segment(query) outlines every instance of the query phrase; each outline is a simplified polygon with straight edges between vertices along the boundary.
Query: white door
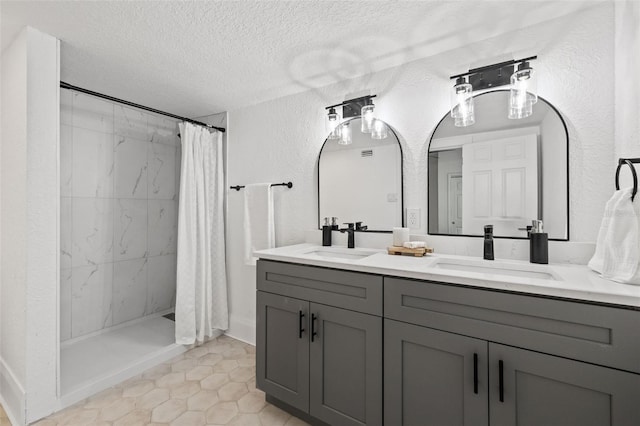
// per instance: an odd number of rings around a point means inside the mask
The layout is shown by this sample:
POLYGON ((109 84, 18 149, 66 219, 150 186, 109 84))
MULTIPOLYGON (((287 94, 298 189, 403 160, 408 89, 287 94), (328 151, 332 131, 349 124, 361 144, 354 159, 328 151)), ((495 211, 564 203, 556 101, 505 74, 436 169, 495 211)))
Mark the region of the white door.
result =
POLYGON ((542 219, 539 214, 538 150, 536 134, 520 136, 463 145, 463 204, 462 231, 465 235, 482 233, 484 225, 493 224, 495 235, 510 236, 527 236, 517 229, 531 223, 531 219, 542 219))
POLYGON ((448 234, 462 234, 462 176, 459 174, 448 174, 448 234))

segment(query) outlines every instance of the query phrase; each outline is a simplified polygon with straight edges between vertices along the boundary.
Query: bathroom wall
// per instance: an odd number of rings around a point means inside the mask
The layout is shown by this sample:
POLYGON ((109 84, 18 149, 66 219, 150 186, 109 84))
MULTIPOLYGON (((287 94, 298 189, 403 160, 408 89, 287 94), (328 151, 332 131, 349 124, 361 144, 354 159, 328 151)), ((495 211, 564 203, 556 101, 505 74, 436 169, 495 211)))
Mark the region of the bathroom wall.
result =
MULTIPOLYGON (((477 66, 498 61, 505 57, 520 57, 536 54, 540 57, 533 64, 539 73, 539 94, 556 106, 568 125, 570 141, 570 229, 572 241, 594 242, 604 206, 613 189, 612 168, 614 153, 614 85, 611 77, 614 73, 614 11, 611 3, 594 3, 593 7, 569 16, 515 31, 502 36, 477 42, 399 67, 340 82, 326 87, 312 88, 302 93, 229 112, 229 183, 234 184, 293 181, 293 189, 275 188, 276 242, 278 246, 303 242, 305 231, 317 227, 317 157, 325 137, 325 106, 341 101, 351 94, 369 91, 378 94, 376 112, 398 132, 404 151, 405 207, 421 209, 420 233, 426 233, 427 217, 427 151, 429 138, 434 128, 449 108, 450 75, 477 66)), ((229 219, 227 228, 231 310, 229 334, 252 342, 255 335, 255 268, 242 264, 242 193, 229 193, 229 219)))
POLYGON ((61 175, 60 179, 61 211, 61 337, 63 341, 170 309, 175 305, 176 247, 177 235, 177 194, 179 186, 180 155, 177 120, 135 109, 70 90, 61 90, 61 175))
POLYGON ((20 425, 31 422, 52 412, 56 403, 58 336, 57 329, 58 289, 58 237, 58 168, 57 157, 59 118, 59 42, 55 38, 27 26, 2 53, 1 164, 2 183, 1 192, 2 208, 0 241, 2 249, 0 287, 0 400, 13 424, 20 425))
POLYGON ((24 219, 26 183, 26 159, 22 149, 27 137, 26 106, 27 74, 27 34, 23 31, 2 54, 2 160, 1 168, 2 178, 2 273, 0 287, 0 354, 2 365, 0 388, 3 402, 10 415, 19 416, 15 421, 22 421, 24 414, 24 390, 26 378, 26 320, 25 261, 26 241, 22 237, 25 232, 26 224, 24 219), (9 140, 16 140, 20 143, 9 146, 9 140), (11 180, 16 182, 10 187, 6 184, 11 180), (15 206, 5 211, 5 206, 15 206))
MULTIPOLYGON (((638 78, 638 71, 640 67, 640 2, 633 0, 615 1, 615 20, 616 24, 615 39, 615 87, 616 105, 615 124, 616 157, 640 157, 640 82, 638 78)), ((626 171, 621 176, 622 185, 631 185, 630 173, 626 171)), ((636 165, 639 170, 640 166, 636 165)))

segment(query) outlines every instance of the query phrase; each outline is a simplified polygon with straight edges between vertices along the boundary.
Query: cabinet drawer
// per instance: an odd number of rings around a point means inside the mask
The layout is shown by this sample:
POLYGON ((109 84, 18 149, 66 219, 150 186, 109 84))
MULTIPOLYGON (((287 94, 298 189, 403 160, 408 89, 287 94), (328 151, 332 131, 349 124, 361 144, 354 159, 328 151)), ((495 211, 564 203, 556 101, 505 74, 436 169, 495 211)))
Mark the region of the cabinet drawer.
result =
POLYGON ((263 291, 279 294, 346 309, 381 316, 382 314, 382 295, 383 277, 377 275, 300 265, 271 261, 259 260, 257 266, 257 289, 263 291))
POLYGON ((640 311, 622 309, 562 300, 558 300, 422 281, 386 277, 384 284, 384 317, 470 336, 491 341, 640 373, 640 311))

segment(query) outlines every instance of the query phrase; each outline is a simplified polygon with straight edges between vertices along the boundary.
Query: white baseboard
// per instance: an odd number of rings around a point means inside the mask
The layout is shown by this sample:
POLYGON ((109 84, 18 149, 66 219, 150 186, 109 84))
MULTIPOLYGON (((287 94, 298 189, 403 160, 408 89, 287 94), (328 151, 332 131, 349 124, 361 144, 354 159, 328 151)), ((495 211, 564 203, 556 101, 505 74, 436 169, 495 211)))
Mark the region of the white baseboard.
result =
POLYGON ((25 392, 12 371, 2 358, 0 358, 0 401, 12 425, 17 426, 26 424, 25 419, 26 412, 25 407, 25 392))
POLYGON ((255 346, 256 338, 256 332, 255 319, 248 319, 231 314, 229 320, 229 329, 224 333, 228 336, 233 338, 255 346))

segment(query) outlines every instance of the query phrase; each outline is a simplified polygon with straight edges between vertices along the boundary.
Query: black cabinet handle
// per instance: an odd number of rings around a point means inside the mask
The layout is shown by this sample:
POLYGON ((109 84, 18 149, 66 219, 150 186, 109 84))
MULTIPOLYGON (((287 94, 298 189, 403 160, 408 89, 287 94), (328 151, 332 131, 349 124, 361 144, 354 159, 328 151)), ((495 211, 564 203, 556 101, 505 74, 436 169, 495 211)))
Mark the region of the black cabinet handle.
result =
POLYGON ((504 402, 504 376, 503 372, 504 368, 503 361, 499 359, 499 398, 500 402, 504 402))
POLYGON ((304 331, 306 330, 303 327, 303 319, 305 316, 305 315, 301 309, 299 312, 299 337, 301 340, 304 331))
POLYGON ((314 336, 318 335, 317 334, 317 332, 315 330, 315 322, 318 317, 313 314, 312 312, 311 319, 311 342, 314 342, 314 336))
POLYGON ((474 353, 473 357, 474 369, 473 375, 474 381, 474 393, 478 395, 478 354, 474 353))

